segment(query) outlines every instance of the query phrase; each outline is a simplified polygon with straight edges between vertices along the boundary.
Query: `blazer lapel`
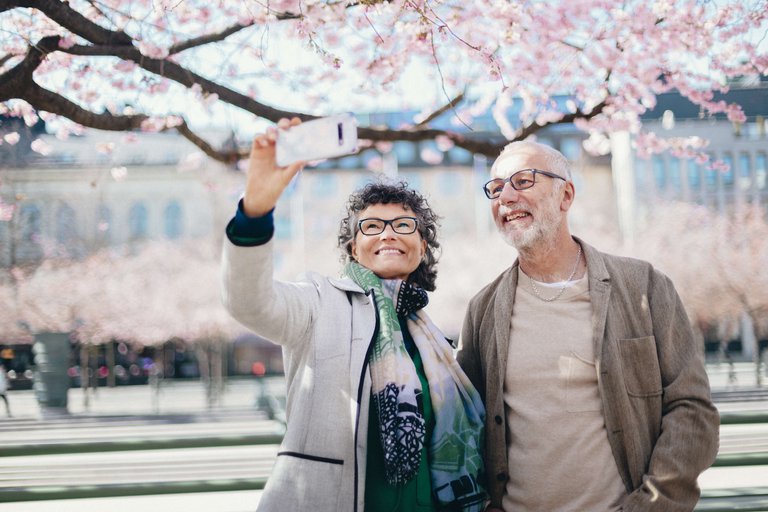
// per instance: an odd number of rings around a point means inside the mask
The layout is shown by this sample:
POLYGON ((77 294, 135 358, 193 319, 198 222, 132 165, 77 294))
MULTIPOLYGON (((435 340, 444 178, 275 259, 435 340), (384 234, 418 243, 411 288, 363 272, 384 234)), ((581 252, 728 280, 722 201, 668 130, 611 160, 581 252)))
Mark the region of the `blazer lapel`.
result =
POLYGON ((586 259, 589 282, 589 291, 592 308, 592 324, 593 348, 598 371, 600 371, 600 366, 609 302, 611 291, 610 276, 598 251, 578 238, 574 237, 581 245, 586 259))
POLYGON ((494 326, 496 345, 496 362, 498 371, 494 372, 498 375, 499 383, 498 381, 499 389, 503 389, 506 372, 509 344, 511 332, 511 319, 516 290, 518 274, 518 261, 516 260, 501 282, 496 294, 494 307, 495 311, 494 326))

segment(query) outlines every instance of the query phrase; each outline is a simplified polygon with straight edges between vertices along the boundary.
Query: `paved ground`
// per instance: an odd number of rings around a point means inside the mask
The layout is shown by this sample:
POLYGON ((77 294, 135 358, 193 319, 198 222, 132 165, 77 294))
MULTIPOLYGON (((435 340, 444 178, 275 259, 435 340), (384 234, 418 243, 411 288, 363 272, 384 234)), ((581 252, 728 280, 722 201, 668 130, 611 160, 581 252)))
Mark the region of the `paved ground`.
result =
POLYGON ((101 498, 48 501, 40 502, 24 502, 0 504, 0 512, 178 512, 254 512, 258 503, 261 491, 232 491, 228 492, 141 496, 113 498, 101 498))
MULTIPOLYGON (((41 447, 48 443, 81 442, 108 443, 131 437, 139 439, 160 439, 171 436, 177 437, 268 435, 275 432, 279 426, 254 409, 262 393, 282 395, 284 389, 282 378, 259 380, 247 379, 230 381, 219 403, 211 410, 206 403, 204 389, 199 382, 167 382, 156 395, 148 385, 101 389, 86 402, 80 389, 69 391, 69 416, 57 417, 41 413, 32 391, 14 391, 10 395, 14 419, 6 420, 0 407, 0 448, 27 441, 41 447)), ((54 454, 19 457, 3 457, 0 461, 0 480, 10 487, 15 479, 31 478, 52 485, 70 486, 85 466, 97 477, 115 475, 115 458, 123 468, 135 468, 121 476, 129 486, 137 472, 146 479, 188 466, 187 476, 192 481, 203 478, 224 480, 268 475, 276 445, 191 448, 176 450, 54 454)), ((232 490, 227 492, 204 492, 110 498, 73 499, 0 503, 0 512, 83 512, 107 510, 114 512, 128 511, 243 512, 255 510, 261 491, 232 490)), ((721 411, 768 411, 768 398, 761 389, 755 388, 754 366, 738 362, 732 370, 726 365, 710 365, 708 369, 713 390, 722 400, 717 403, 721 411)), ((768 465, 734 467, 713 467, 701 476, 700 485, 706 491, 720 489, 765 487, 768 483, 768 465)), ((768 452, 768 424, 724 425, 721 429, 722 453, 750 450, 768 452)))
MULTIPOLYGON (((138 415, 164 413, 192 413, 210 410, 206 401, 204 386, 198 381, 167 380, 162 383, 157 393, 149 386, 122 386, 114 388, 100 388, 86 397, 80 388, 69 389, 68 410, 71 416, 92 415, 138 415)), ((244 378, 230 379, 222 393, 220 402, 214 405, 215 410, 245 409, 255 407, 260 394, 283 396, 285 388, 283 377, 271 377, 266 379, 244 378)), ((734 365, 732 370, 728 364, 708 364, 708 372, 714 393, 733 393, 742 392, 757 393, 754 364, 741 362, 734 365)), ((40 418, 42 414, 32 390, 9 391, 11 410, 15 418, 40 418)), ((735 406, 740 409, 765 410, 768 399, 768 377, 763 390, 765 400, 752 403, 741 401, 735 406)), ((724 401, 719 404, 724 411, 733 408, 724 401)), ((0 405, 0 423, 5 419, 4 408, 0 405)))
MULTIPOLYGON (((158 392, 148 385, 132 386, 121 386, 113 388, 99 388, 94 392, 84 394, 81 388, 71 388, 68 393, 68 411, 70 416, 97 415, 136 415, 177 413, 184 414, 208 411, 212 409, 220 411, 225 410, 254 408, 259 396, 263 393, 281 396, 286 392, 283 377, 271 377, 263 379, 248 378, 230 379, 226 385, 219 402, 209 408, 203 384, 199 381, 166 380, 161 385, 158 392)), ((32 390, 16 390, 8 393, 12 415, 16 418, 41 418, 43 415, 32 390)), ((5 419, 4 408, 0 405, 0 423, 5 419)), ((51 415, 53 411, 46 411, 47 416, 51 415)))

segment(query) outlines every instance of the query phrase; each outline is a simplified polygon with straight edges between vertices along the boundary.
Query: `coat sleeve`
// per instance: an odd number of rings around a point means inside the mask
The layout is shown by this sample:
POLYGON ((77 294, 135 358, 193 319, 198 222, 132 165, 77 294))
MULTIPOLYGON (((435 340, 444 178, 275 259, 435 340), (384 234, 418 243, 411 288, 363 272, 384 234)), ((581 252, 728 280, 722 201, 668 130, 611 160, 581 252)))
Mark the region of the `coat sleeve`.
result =
POLYGON ((273 280, 273 242, 251 247, 236 246, 225 237, 222 258, 222 295, 224 306, 235 319, 256 333, 278 344, 288 347, 296 345, 307 338, 314 319, 319 309, 319 296, 317 283, 309 281, 290 283, 273 280))
POLYGON ((663 389, 661 430, 651 455, 650 461, 641 486, 633 492, 623 504, 623 511, 690 511, 694 509, 700 494, 697 482, 699 475, 712 464, 718 451, 719 441, 719 415, 711 399, 710 387, 704 365, 703 348, 697 343, 681 301, 671 281, 666 276, 653 271, 648 297, 663 389))

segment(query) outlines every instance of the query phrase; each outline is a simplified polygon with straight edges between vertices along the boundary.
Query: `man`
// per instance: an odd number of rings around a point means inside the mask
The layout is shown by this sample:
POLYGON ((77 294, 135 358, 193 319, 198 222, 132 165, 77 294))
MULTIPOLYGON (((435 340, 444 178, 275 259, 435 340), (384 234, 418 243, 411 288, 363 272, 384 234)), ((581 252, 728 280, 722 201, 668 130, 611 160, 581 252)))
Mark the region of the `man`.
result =
POLYGON ((681 302, 670 280, 646 262, 604 254, 571 235, 566 217, 576 195, 568 161, 556 150, 534 142, 515 142, 508 145, 491 167, 491 180, 484 186, 499 233, 518 250, 518 261, 473 297, 466 315, 458 361, 484 398, 487 411, 486 464, 491 501, 489 510, 522 511, 692 511, 699 497, 698 475, 713 462, 717 452, 719 416, 712 402, 701 349, 696 342, 681 302))

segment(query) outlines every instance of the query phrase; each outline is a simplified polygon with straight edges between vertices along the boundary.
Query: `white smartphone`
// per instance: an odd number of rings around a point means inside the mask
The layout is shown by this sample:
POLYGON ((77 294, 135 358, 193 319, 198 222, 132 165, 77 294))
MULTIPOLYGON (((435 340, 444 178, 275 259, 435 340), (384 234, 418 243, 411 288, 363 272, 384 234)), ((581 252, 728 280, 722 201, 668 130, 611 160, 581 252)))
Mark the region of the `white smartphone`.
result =
POLYGON ((337 115, 311 120, 289 128, 278 130, 276 144, 276 162, 278 166, 285 166, 298 161, 314 161, 351 154, 357 151, 357 121, 351 113, 337 115))

